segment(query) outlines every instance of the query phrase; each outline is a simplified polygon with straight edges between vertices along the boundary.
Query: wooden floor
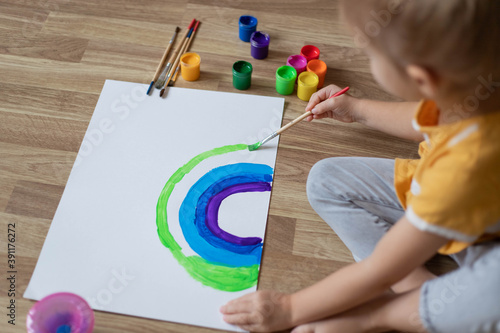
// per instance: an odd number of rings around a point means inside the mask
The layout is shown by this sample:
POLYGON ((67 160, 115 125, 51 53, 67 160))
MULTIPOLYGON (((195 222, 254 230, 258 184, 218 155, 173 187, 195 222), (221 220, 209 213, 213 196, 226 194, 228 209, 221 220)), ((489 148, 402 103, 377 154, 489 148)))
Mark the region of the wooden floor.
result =
MULTIPOLYGON (((187 83, 180 78, 175 86, 220 91, 237 92, 232 86, 231 65, 237 60, 251 61, 254 67, 251 89, 242 93, 279 96, 274 89, 276 68, 284 64, 289 55, 298 53, 304 44, 314 44, 321 49, 321 57, 328 65, 327 83, 351 87, 351 94, 357 97, 392 100, 372 79, 367 59, 362 52, 354 47, 352 39, 343 29, 339 17, 337 0, 289 0, 244 0, 167 0, 163 1, 141 0, 50 0, 46 1, 0 0, 0 192, 1 256, 0 332, 25 332, 26 313, 34 302, 22 298, 36 262, 105 79, 149 83, 174 28, 178 26, 184 29, 194 16, 203 22, 190 49, 202 55, 202 71, 200 81, 187 83), (263 61, 250 58, 250 45, 238 39, 238 17, 243 14, 251 14, 259 19, 259 29, 271 34, 270 56, 263 61), (7 324, 6 308, 10 299, 6 294, 7 250, 7 231, 9 223, 15 223, 16 239, 16 327, 7 324)), ((260 289, 271 288, 286 292, 292 292, 309 285, 353 261, 350 254, 339 239, 309 206, 305 191, 307 173, 316 161, 333 156, 365 156, 391 158, 416 158, 416 144, 386 136, 359 125, 348 125, 324 120, 298 124, 281 137, 259 284, 260 289)), ((212 330, 139 318, 96 312, 96 332, 208 332, 212 330)), ((292 95, 286 97, 284 124, 302 113, 306 103, 292 95)), ((450 262, 436 261, 429 265, 437 272, 445 270, 450 262)))

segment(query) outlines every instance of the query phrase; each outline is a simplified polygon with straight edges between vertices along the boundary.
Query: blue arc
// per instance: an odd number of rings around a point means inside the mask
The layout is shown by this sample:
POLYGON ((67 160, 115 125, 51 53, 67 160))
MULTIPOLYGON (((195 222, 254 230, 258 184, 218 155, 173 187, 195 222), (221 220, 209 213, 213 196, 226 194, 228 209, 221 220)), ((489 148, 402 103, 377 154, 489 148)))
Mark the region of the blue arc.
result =
POLYGON ((241 192, 249 192, 253 188, 259 191, 270 191, 273 173, 273 169, 268 165, 244 163, 220 166, 210 171, 200 178, 190 189, 181 205, 179 212, 179 221, 184 237, 191 248, 193 250, 206 260, 228 266, 237 267, 260 264, 263 243, 261 238, 254 237, 242 238, 238 241, 234 242, 227 241, 220 233, 213 233, 207 225, 207 211, 210 207, 210 200, 231 187, 246 184, 250 186, 241 186, 241 192), (262 182, 269 185, 264 187, 262 182))

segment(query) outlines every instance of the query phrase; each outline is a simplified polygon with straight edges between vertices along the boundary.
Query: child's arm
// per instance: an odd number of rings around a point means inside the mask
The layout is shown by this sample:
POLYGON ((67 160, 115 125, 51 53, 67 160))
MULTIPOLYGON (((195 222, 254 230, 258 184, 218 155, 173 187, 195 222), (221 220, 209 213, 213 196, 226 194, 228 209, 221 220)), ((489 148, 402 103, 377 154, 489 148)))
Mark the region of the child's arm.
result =
POLYGON ((227 322, 240 326, 244 329, 255 331, 266 331, 277 330, 295 326, 337 314, 373 299, 381 294, 433 256, 441 246, 445 244, 448 240, 444 238, 418 230, 404 216, 381 240, 370 257, 360 262, 344 267, 321 281, 307 288, 290 295, 266 291, 261 291, 247 295, 230 302, 221 309, 227 322))
POLYGON ((334 85, 330 85, 313 94, 305 110, 314 112, 307 120, 318 119, 329 117, 345 122, 358 122, 391 135, 406 139, 417 141, 423 141, 422 134, 412 127, 412 119, 419 102, 388 102, 358 99, 346 94, 330 99, 328 98, 341 89, 334 85))

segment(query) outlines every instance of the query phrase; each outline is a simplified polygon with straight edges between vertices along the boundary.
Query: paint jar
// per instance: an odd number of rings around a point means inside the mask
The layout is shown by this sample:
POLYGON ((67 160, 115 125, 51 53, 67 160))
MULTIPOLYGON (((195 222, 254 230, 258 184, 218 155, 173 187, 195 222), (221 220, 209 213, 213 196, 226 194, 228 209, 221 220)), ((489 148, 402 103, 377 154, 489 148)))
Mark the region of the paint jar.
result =
POLYGON ((252 33, 256 31, 258 21, 255 17, 247 15, 244 15, 239 18, 239 37, 242 41, 246 42, 250 42, 250 38, 252 34, 252 33))
POLYGON ((324 83, 325 75, 326 75, 327 67, 326 63, 321 60, 317 59, 312 59, 314 60, 309 61, 307 67, 307 71, 312 72, 318 75, 319 81, 318 85, 318 89, 322 88, 324 83))
POLYGON ((253 33, 252 34, 250 38, 251 48, 251 56, 256 59, 265 59, 268 55, 269 46, 270 38, 268 34, 264 32, 258 31, 257 31, 253 33))
POLYGON ((28 333, 52 332, 57 333, 73 332, 90 333, 93 331, 94 323, 94 313, 86 301, 78 295, 65 292, 50 294, 34 304, 27 314, 26 324, 28 333))
POLYGON ((307 64, 307 59, 304 57, 300 55, 290 55, 292 56, 288 57, 286 65, 289 66, 293 67, 297 71, 297 75, 299 75, 304 71, 306 70, 307 64))
POLYGON ((252 68, 253 70, 251 63, 244 61, 238 61, 233 64, 233 70, 232 68, 233 76, 233 86, 237 89, 241 90, 245 90, 249 88, 251 84, 251 80, 252 68))
POLYGON ((180 60, 181 68, 181 75, 184 80, 189 81, 194 81, 198 79, 200 75, 200 65, 201 57, 196 53, 186 53, 181 56, 180 60))
POLYGON ((305 71, 300 74, 298 78, 298 82, 297 95, 301 100, 308 101, 311 97, 312 94, 316 92, 319 80, 318 76, 312 72, 305 71))
POLYGON ((297 79, 297 72, 294 67, 288 66, 282 66, 277 69, 276 74, 276 90, 279 94, 284 95, 289 95, 293 93, 296 79, 297 79))
POLYGON ((300 54, 306 58, 308 62, 314 59, 318 59, 320 54, 320 49, 313 45, 306 45, 302 47, 300 54))

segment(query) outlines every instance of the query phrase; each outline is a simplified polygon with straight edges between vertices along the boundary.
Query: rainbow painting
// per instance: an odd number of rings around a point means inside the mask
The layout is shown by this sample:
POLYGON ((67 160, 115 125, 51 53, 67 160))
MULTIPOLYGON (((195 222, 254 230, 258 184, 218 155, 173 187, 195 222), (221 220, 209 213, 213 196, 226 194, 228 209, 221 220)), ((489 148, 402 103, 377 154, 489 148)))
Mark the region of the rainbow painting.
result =
POLYGON ((180 226, 184 237, 190 248, 199 255, 186 256, 170 232, 168 222, 167 205, 171 194, 177 184, 202 161, 214 156, 247 149, 247 145, 243 144, 225 146, 207 151, 196 156, 175 172, 168 180, 160 194, 156 210, 156 221, 159 238, 163 245, 168 248, 179 264, 183 266, 190 276, 204 285, 218 290, 231 292, 244 290, 256 285, 262 253, 263 241, 260 237, 239 237, 223 230, 219 225, 218 220, 219 211, 222 201, 231 195, 248 192, 265 192, 270 191, 273 178, 273 170, 269 165, 250 163, 239 163, 220 166, 209 171, 204 175, 190 188, 181 205, 178 213, 180 226))
POLYGON ((271 193, 274 182, 278 140, 269 143, 261 149, 250 152, 247 145, 262 140, 281 126, 285 100, 277 97, 170 87, 166 98, 158 98, 158 90, 147 96, 148 84, 106 80, 76 158, 24 297, 35 300, 63 291, 79 295, 90 305, 93 310, 232 331, 239 329, 224 322, 219 309, 229 301, 255 291, 260 278, 271 193))

